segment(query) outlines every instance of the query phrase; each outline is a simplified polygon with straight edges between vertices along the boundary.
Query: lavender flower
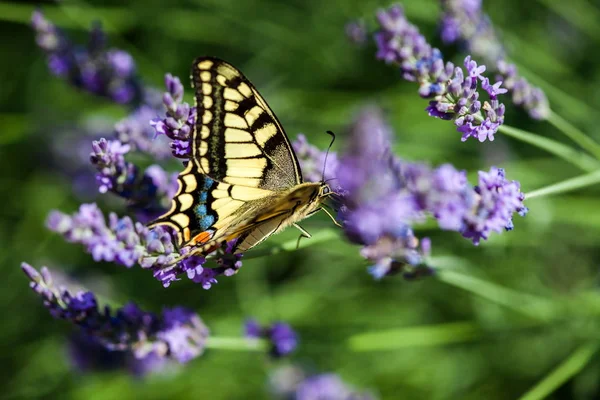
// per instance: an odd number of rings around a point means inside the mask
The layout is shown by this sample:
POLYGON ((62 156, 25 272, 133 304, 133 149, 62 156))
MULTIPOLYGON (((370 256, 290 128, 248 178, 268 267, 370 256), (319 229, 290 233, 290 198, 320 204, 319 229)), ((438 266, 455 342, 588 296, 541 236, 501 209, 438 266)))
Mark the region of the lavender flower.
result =
POLYGON ((310 376, 299 384, 296 389, 294 399, 297 400, 318 400, 322 399, 333 400, 373 400, 376 398, 368 393, 357 392, 353 387, 349 386, 337 375, 332 373, 310 376))
POLYGON ((96 25, 91 28, 89 43, 87 47, 75 45, 68 40, 65 35, 43 16, 40 11, 34 11, 32 15, 32 26, 36 33, 36 40, 39 47, 46 53, 48 60, 48 65, 52 73, 66 80, 71 84, 81 89, 122 104, 130 104, 139 102, 142 97, 142 89, 136 74, 135 64, 132 57, 124 51, 117 49, 106 49, 106 39, 101 29, 96 25))
POLYGON ((340 214, 347 237, 352 241, 364 246, 360 253, 375 264, 368 271, 377 278, 401 272, 408 278, 431 274, 431 269, 425 264, 431 249, 431 242, 426 238, 420 241, 414 235, 412 225, 421 222, 428 216, 433 216, 442 229, 457 231, 477 245, 481 239, 487 239, 490 233, 513 229, 512 217, 515 212, 523 216, 527 211, 523 204, 524 196, 517 181, 506 181, 503 169, 492 168, 489 173, 480 172, 478 185, 474 187, 469 185, 464 171, 458 171, 448 164, 433 169, 423 164, 402 162, 390 152, 390 133, 379 112, 374 109, 368 109, 360 114, 351 130, 350 144, 340 158, 336 175, 345 193, 340 214))
POLYGON ((494 65, 498 73, 498 79, 502 80, 505 86, 512 95, 514 104, 524 107, 533 119, 545 119, 549 117, 550 110, 547 98, 541 89, 533 86, 524 78, 519 76, 515 65, 507 62, 505 49, 488 16, 482 12, 482 0, 441 0, 443 13, 441 19, 441 38, 446 43, 459 43, 472 55, 483 58, 487 64, 494 65))
POLYGON ((338 375, 332 373, 328 373, 316 375, 308 375, 301 368, 294 366, 287 366, 279 368, 272 373, 269 379, 272 390, 277 398, 299 400, 374 400, 376 397, 367 392, 359 391, 345 383, 338 375))
POLYGON ((364 45, 367 40, 367 32, 365 22, 362 20, 358 20, 354 21, 351 21, 347 23, 345 27, 346 35, 351 42, 357 45, 364 45))
POLYGON ((298 344, 298 336, 291 326, 282 322, 277 322, 269 326, 261 326, 255 319, 248 319, 245 324, 245 336, 250 339, 255 339, 266 338, 271 344, 271 352, 272 356, 277 357, 285 356, 293 352, 296 348, 298 344))
POLYGON ((142 358, 136 358, 132 351, 124 350, 110 350, 98 342, 96 338, 80 331, 70 335, 67 345, 68 358, 74 368, 81 372, 124 370, 137 377, 141 377, 147 374, 163 371, 168 366, 172 366, 170 360, 158 356, 153 352, 142 358))
POLYGON ((418 82, 420 96, 431 100, 426 110, 433 117, 454 121, 458 131, 463 133, 462 140, 474 137, 481 141, 493 140, 495 133, 504 120, 504 105, 498 102, 497 96, 507 91, 500 88, 501 81, 493 84, 481 74, 485 71, 485 66, 480 66, 468 56, 465 60, 466 75, 462 69, 449 62, 444 63, 441 52, 437 49, 430 46, 415 26, 408 22, 401 6, 395 5, 386 10, 379 11, 377 17, 380 27, 374 36, 378 49, 377 58, 399 66, 405 80, 418 82), (490 100, 480 104, 478 87, 478 81, 481 81, 481 87, 488 93, 490 100))
POLYGON ((107 140, 103 138, 92 142, 93 151, 90 156, 91 163, 95 166, 98 171, 96 178, 101 193, 112 192, 128 200, 130 204, 140 209, 144 209, 155 216, 156 212, 162 212, 169 203, 177 188, 176 175, 168 176, 164 170, 157 165, 150 166, 142 174, 134 164, 126 161, 124 156, 131 150, 130 144, 124 144, 118 140, 107 140))
POLYGON ((118 141, 129 146, 132 151, 140 151, 149 154, 158 159, 164 159, 171 156, 171 152, 168 147, 166 137, 163 136, 157 137, 154 129, 149 122, 159 114, 159 109, 152 106, 144 104, 135 110, 128 116, 115 124, 115 136, 118 141))
POLYGON ((500 232, 513 229, 512 217, 515 212, 524 217, 528 210, 523 204, 524 196, 517 181, 506 181, 503 169, 492 167, 489 173, 480 171, 478 186, 472 187, 467 183, 465 171, 457 171, 452 165, 447 164, 433 170, 423 165, 408 165, 402 173, 408 189, 422 208, 432 214, 437 220, 442 229, 459 231, 465 237, 471 239, 476 246, 482 239, 486 240, 491 232, 500 232))
POLYGON ((165 79, 165 83, 167 90, 163 96, 163 102, 167 112, 165 118, 156 118, 151 121, 151 125, 155 130, 157 135, 165 135, 173 140, 171 147, 172 153, 175 157, 186 158, 190 157, 190 137, 196 118, 196 109, 191 107, 183 101, 184 88, 179 79, 170 74, 166 74, 165 79))
POLYGON ((138 263, 144 268, 152 271, 155 278, 167 287, 181 275, 185 275, 194 282, 201 284, 204 289, 210 289, 219 275, 230 276, 236 273, 242 265, 240 254, 232 254, 234 241, 228 243, 222 248, 217 249, 211 257, 216 259, 217 267, 212 269, 203 267, 207 260, 205 257, 193 256, 181 258, 191 250, 185 247, 179 251, 175 250, 173 234, 167 228, 157 227, 151 230, 138 222, 134 223, 129 217, 118 218, 116 214, 110 212, 107 225, 104 215, 94 203, 81 205, 79 211, 71 216, 54 210, 47 219, 47 225, 49 229, 62 235, 68 242, 83 244, 95 261, 107 261, 130 267, 138 263))
POLYGON ((347 147, 340 158, 336 175, 340 185, 344 189, 343 205, 340 210, 340 217, 344 222, 344 231, 351 241, 365 246, 360 253, 375 265, 368 270, 377 278, 397 272, 406 272, 408 276, 413 276, 415 267, 430 271, 424 264, 425 254, 419 247, 419 240, 415 237, 411 228, 411 223, 423 219, 422 213, 410 194, 406 192, 397 171, 399 162, 390 151, 391 130, 384 121, 380 111, 375 108, 369 108, 362 111, 351 128, 350 137, 347 147))
POLYGON ((113 312, 108 306, 101 309, 95 296, 91 291, 72 293, 68 290, 54 286, 51 275, 47 267, 42 267, 40 273, 24 262, 21 267, 31 281, 30 286, 42 299, 45 306, 55 318, 67 320, 80 328, 86 339, 108 350, 126 352, 131 354, 139 360, 155 362, 155 358, 170 359, 183 363, 199 356, 203 353, 209 331, 198 315, 182 307, 164 310, 160 316, 140 310, 135 304, 131 303, 113 312))

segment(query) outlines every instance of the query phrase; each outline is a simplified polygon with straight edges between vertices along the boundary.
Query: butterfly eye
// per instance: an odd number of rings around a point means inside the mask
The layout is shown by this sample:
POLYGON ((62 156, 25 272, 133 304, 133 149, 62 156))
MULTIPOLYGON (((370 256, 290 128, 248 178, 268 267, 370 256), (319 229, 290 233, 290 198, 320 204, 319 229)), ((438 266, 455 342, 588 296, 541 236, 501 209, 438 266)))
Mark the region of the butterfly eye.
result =
POLYGON ((323 196, 329 194, 331 191, 329 186, 327 185, 326 185, 322 187, 321 194, 323 196))

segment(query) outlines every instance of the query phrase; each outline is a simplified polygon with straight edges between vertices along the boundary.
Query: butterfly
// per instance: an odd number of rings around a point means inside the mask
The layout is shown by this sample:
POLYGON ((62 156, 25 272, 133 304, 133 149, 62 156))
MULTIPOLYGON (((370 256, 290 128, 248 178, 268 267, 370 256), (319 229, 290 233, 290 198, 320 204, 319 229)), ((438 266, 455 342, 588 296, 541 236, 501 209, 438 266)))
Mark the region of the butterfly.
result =
POLYGON ((303 182, 300 165, 288 138, 274 113, 250 81, 237 69, 225 61, 211 57, 199 57, 193 62, 191 78, 195 94, 197 117, 191 137, 191 156, 186 167, 178 176, 179 189, 172 201, 170 210, 148 226, 167 225, 176 231, 178 247, 192 246, 192 253, 206 255, 226 242, 236 239, 232 253, 243 253, 289 226, 294 226, 302 232, 302 238, 311 236, 297 223, 323 209, 335 221, 323 206, 326 199, 335 194, 326 182, 303 182))

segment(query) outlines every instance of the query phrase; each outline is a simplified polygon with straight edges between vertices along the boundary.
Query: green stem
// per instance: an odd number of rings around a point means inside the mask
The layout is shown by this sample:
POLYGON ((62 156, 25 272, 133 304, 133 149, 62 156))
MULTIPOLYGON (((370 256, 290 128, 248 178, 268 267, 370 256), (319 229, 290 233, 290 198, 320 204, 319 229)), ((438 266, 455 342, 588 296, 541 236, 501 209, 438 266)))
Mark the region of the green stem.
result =
POLYGON ((557 141, 522 130, 505 125, 501 125, 498 130, 503 133, 509 136, 547 151, 559 157, 585 171, 590 172, 600 169, 600 162, 597 160, 580 151, 574 149, 557 141))
POLYGON ((547 121, 553 125, 559 130, 572 140, 600 160, 600 145, 594 140, 557 114, 555 112, 551 111, 547 121))
POLYGON ((266 351, 268 347, 267 341, 263 339, 251 339, 239 337, 221 337, 209 336, 206 342, 206 348, 223 350, 244 351, 266 351))
POLYGON ((532 400, 545 399, 558 388, 580 372, 589 362, 600 347, 598 342, 592 342, 583 345, 577 349, 564 361, 559 365, 548 375, 539 382, 519 399, 521 400, 532 400))
POLYGON ((554 194, 563 193, 600 183, 600 170, 570 179, 541 188, 525 194, 525 198, 528 200, 532 198, 546 196, 554 194))
POLYGON ((433 346, 470 341, 480 336, 480 329, 473 322, 456 322, 442 324, 410 327, 358 334, 351 336, 348 340, 348 345, 351 350, 360 352, 365 351, 390 350, 410 347, 433 346))
POLYGON ((524 294, 469 275, 450 270, 439 270, 435 276, 441 281, 460 288, 500 305, 507 307, 535 319, 544 320, 548 320, 555 316, 557 312, 556 306, 549 301, 530 294, 524 294))

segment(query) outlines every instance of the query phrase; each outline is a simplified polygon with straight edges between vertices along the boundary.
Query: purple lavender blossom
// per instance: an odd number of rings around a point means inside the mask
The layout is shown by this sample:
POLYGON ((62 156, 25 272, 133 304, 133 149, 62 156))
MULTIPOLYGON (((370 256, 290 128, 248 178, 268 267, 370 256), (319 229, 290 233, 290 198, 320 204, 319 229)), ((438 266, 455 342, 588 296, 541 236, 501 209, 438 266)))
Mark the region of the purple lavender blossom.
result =
POLYGON ((255 339, 266 338, 271 344, 271 355, 277 358, 285 356, 293 352, 296 348, 298 344, 298 337, 295 331, 287 324, 279 321, 268 326, 261 326, 255 319, 250 319, 246 321, 244 326, 245 336, 250 339, 255 339))
POLYGON ((32 15, 32 26, 36 33, 36 41, 38 45, 47 55, 49 67, 52 73, 66 80, 74 86, 99 96, 104 97, 121 104, 131 104, 140 103, 142 96, 142 88, 136 73, 135 63, 129 54, 119 49, 106 49, 106 37, 98 25, 92 27, 88 47, 73 45, 58 28, 46 19, 40 11, 34 11, 32 15))
POLYGON ((501 79, 506 87, 513 97, 513 101, 516 105, 521 106, 529 113, 532 118, 542 120, 548 118, 550 111, 548 100, 541 89, 532 85, 524 78, 519 76, 515 65, 506 61, 506 51, 489 18, 482 10, 482 0, 440 0, 443 12, 441 19, 441 38, 446 43, 459 43, 472 55, 483 58, 489 65, 494 65, 498 73, 497 79, 501 79))
POLYGON ((354 21, 351 21, 346 24, 345 29, 346 35, 353 44, 360 45, 364 45, 367 40, 367 31, 365 23, 363 20, 358 20, 354 21))
POLYGON ((469 185, 464 171, 458 171, 448 164, 433 169, 424 164, 403 162, 391 153, 389 128, 385 124, 379 111, 372 109, 361 112, 351 130, 351 137, 347 149, 340 157, 336 174, 344 191, 340 216, 344 223, 344 231, 350 240, 364 246, 360 254, 375 264, 368 271, 376 278, 401 272, 407 279, 430 274, 432 270, 425 264, 432 247, 429 239, 417 240, 411 226, 422 221, 428 216, 434 216, 441 229, 457 231, 477 245, 481 239, 487 239, 490 233, 513 229, 512 217, 515 212, 523 216, 528 212, 523 204, 524 196, 517 181, 506 181, 503 169, 492 168, 489 173, 480 172, 478 185, 474 187, 469 185))
POLYGON ((338 375, 331 373, 327 373, 316 375, 307 375, 306 372, 296 366, 290 365, 276 369, 269 378, 270 385, 273 393, 277 398, 299 400, 373 400, 377 398, 370 393, 363 391, 359 391, 345 383, 338 375))
POLYGON ((136 358, 132 352, 127 350, 110 350, 98 342, 96 338, 80 331, 69 336, 67 347, 68 357, 72 365, 77 371, 82 372, 125 370, 137 377, 141 377, 148 374, 162 371, 173 363, 169 360, 151 353, 142 358, 136 358))
POLYGON ((157 358, 169 359, 184 363, 203 354, 209 331, 198 315, 182 307, 164 310, 160 316, 145 312, 131 302, 113 312, 108 306, 100 308, 94 293, 81 291, 73 294, 69 290, 56 286, 48 269, 43 266, 40 272, 24 262, 21 267, 31 281, 30 286, 42 299, 45 306, 55 318, 67 320, 79 327, 87 340, 108 350, 125 352, 132 355, 137 359, 155 363, 157 358))
POLYGON ((415 26, 407 20, 401 6, 395 5, 386 10, 380 10, 377 15, 380 28, 374 35, 378 49, 377 58, 400 67, 404 79, 419 83, 419 93, 422 98, 432 99, 426 109, 430 116, 447 120, 453 120, 459 132, 463 133, 462 140, 474 137, 481 141, 493 140, 495 133, 504 120, 504 105, 498 102, 497 96, 507 91, 500 88, 500 82, 492 84, 482 74, 485 70, 485 66, 480 66, 468 56, 465 61, 466 74, 451 62, 444 63, 441 52, 437 49, 431 47, 415 26), (480 80, 482 88, 488 93, 490 100, 480 104, 478 84, 480 80))
POLYGON ((107 225, 106 219, 96 204, 81 204, 79 211, 71 216, 54 210, 47 219, 47 228, 60 234, 69 242, 82 244, 95 261, 113 262, 130 268, 138 262, 142 268, 151 270, 156 278, 167 288, 173 281, 179 280, 179 276, 186 275, 189 279, 207 289, 217 282, 217 276, 231 276, 241 268, 241 254, 232 254, 234 243, 233 241, 218 249, 210 257, 216 259, 217 268, 204 268, 207 258, 198 256, 183 257, 191 250, 185 247, 179 251, 175 248, 173 233, 168 229, 161 226, 151 229, 138 222, 134 222, 128 217, 118 218, 116 214, 110 212, 107 225))
POLYGON ((358 392, 353 388, 349 386, 337 375, 332 373, 322 374, 309 377, 299 384, 296 389, 294 399, 297 400, 318 400, 322 399, 333 400, 374 400, 375 398, 371 394, 358 392))
POLYGON ((426 166, 413 164, 406 167, 403 174, 407 187, 421 207, 431 213, 437 220, 442 229, 459 231, 465 237, 471 239, 476 246, 482 239, 487 240, 490 233, 513 229, 512 217, 515 212, 524 217, 528 210, 523 204, 524 196, 517 181, 506 181, 503 169, 492 167, 489 173, 479 171, 479 184, 473 188, 469 185, 464 171, 458 171, 448 164, 433 170, 426 166))
POLYGON ((150 124, 150 121, 160 113, 159 109, 149 105, 144 104, 135 110, 128 116, 115 124, 115 135, 117 140, 122 143, 130 146, 132 151, 137 150, 149 154, 158 159, 165 159, 172 155, 167 142, 166 137, 162 136, 157 137, 156 132, 150 124))
POLYGON ((175 77, 170 74, 166 74, 165 79, 165 85, 167 89, 163 96, 163 103, 167 110, 165 118, 155 118, 150 123, 155 130, 157 135, 165 135, 172 140, 171 147, 172 154, 176 157, 183 158, 188 158, 191 152, 190 145, 190 136, 193 129, 196 117, 196 109, 183 101, 184 88, 179 78, 175 77))
POLYGON ((124 144, 118 140, 107 140, 103 138, 92 142, 93 151, 90 155, 91 162, 98 171, 96 178, 101 193, 112 192, 129 201, 129 204, 145 210, 152 214, 164 211, 169 203, 177 188, 176 175, 168 176, 164 170, 157 165, 150 166, 143 173, 132 163, 126 161, 125 156, 131 149, 130 144, 124 144))
POLYGON ((411 228, 411 224, 424 218, 423 214, 409 193, 403 191, 404 185, 398 174, 399 161, 393 155, 390 148, 391 130, 384 120, 380 110, 373 108, 367 108, 360 113, 351 127, 348 145, 340 157, 336 175, 345 193, 339 215, 344 224, 344 230, 348 238, 353 242, 365 246, 360 253, 375 265, 368 270, 377 278, 403 271, 413 273, 413 268, 422 267, 428 269, 424 264, 425 255, 420 251, 419 240, 415 237, 411 228))

